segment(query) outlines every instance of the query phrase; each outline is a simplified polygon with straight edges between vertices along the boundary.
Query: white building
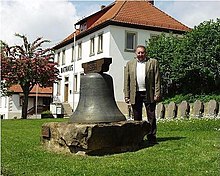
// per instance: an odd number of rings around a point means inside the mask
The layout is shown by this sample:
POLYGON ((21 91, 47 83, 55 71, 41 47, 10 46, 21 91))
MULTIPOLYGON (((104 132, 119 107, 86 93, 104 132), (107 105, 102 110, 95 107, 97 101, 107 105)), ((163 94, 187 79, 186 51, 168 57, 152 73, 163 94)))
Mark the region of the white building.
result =
POLYGON ((123 90, 123 85, 124 67, 129 60, 134 58, 134 50, 137 44, 146 45, 146 43, 150 38, 163 32, 167 33, 171 32, 180 35, 189 30, 189 28, 163 12, 154 6, 152 2, 144 1, 145 0, 140 1, 116 1, 105 7, 102 6, 100 10, 93 14, 79 21, 75 25, 75 32, 74 32, 60 43, 53 48, 56 50, 55 62, 58 62, 58 66, 62 80, 57 84, 54 85, 53 97, 54 97, 53 101, 64 104, 64 106, 68 106, 75 110, 79 99, 80 75, 83 74, 82 63, 106 57, 112 57, 112 62, 108 74, 112 76, 114 85, 115 99, 121 111, 126 114, 127 108, 124 103, 123 90))
MULTIPOLYGON (((9 89, 14 92, 13 93, 12 95, 8 96, 4 96, 0 97, 0 111, 1 119, 19 119, 21 118, 22 108, 22 101, 24 96, 21 87, 18 85, 14 85, 9 89)), ((43 88, 37 87, 39 86, 34 86, 29 95, 28 104, 28 117, 32 117, 36 118, 41 112, 50 108, 50 105, 52 97, 52 87, 43 88)))

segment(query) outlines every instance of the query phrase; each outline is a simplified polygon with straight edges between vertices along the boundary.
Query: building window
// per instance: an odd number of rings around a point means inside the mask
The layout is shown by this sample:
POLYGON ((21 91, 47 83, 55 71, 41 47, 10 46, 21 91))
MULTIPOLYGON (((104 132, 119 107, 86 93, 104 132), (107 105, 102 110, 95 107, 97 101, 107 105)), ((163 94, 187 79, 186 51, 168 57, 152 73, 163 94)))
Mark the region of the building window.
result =
POLYGON ((78 60, 81 60, 82 58, 82 43, 79 43, 78 46, 78 60))
POLYGON ((23 96, 21 97, 20 95, 19 101, 19 105, 22 106, 23 105, 24 97, 23 96))
POLYGON ((87 25, 88 24, 84 23, 80 26, 80 30, 81 32, 87 29, 87 25))
POLYGON ((90 56, 93 56, 95 52, 95 38, 93 36, 90 40, 90 56))
POLYGON ((150 38, 149 38, 146 40, 145 41, 146 44, 149 43, 149 42, 154 40, 158 38, 159 36, 159 34, 150 34, 150 38))
POLYGON ((60 52, 58 52, 57 57, 57 63, 59 67, 60 64, 60 52))
POLYGON ((159 37, 159 35, 157 34, 150 34, 150 39, 155 39, 159 37))
POLYGON ((126 36, 125 41, 125 51, 134 52, 135 50, 135 48, 137 44, 137 34, 136 32, 132 32, 126 31, 126 33, 125 38, 126 36))
POLYGON ((66 58, 65 54, 65 50, 63 50, 62 53, 62 65, 65 65, 65 56, 66 58))
POLYGON ((65 83, 68 83, 69 81, 69 77, 65 77, 65 83))
POLYGON ((73 44, 72 49, 72 57, 71 62, 74 62, 75 60, 74 45, 73 44))
POLYGON ((104 33, 98 35, 98 53, 102 53, 103 51, 103 34, 104 33))
POLYGON ((57 95, 58 97, 61 93, 61 90, 60 92, 61 89, 60 90, 61 87, 61 82, 60 79, 57 83, 57 95))
POLYGON ((74 75, 74 82, 73 87, 73 91, 76 92, 78 91, 77 86, 78 80, 77 79, 77 75, 74 75))

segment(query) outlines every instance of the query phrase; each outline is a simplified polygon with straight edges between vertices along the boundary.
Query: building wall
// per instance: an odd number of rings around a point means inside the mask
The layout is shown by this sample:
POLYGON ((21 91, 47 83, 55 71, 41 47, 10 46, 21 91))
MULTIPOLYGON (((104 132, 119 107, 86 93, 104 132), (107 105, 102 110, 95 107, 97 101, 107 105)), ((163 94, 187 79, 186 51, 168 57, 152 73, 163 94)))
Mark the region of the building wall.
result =
MULTIPOLYGON (((75 42, 75 46, 74 59, 76 62, 72 62, 72 47, 74 44, 74 42, 56 51, 56 53, 60 52, 60 58, 62 58, 62 52, 65 48, 66 64, 58 67, 61 72, 61 68, 72 65, 73 69, 72 70, 60 73, 62 79, 60 83, 60 94, 57 93, 57 84, 54 85, 54 90, 53 94, 55 102, 64 102, 65 82, 65 77, 68 77, 69 90, 68 95, 68 102, 72 108, 76 109, 79 99, 80 74, 83 74, 82 63, 83 63, 98 59, 105 57, 112 57, 112 63, 110 66, 108 74, 112 75, 114 85, 114 89, 115 99, 121 111, 126 114, 128 110, 127 111, 127 106, 124 102, 123 90, 124 74, 124 67, 129 60, 134 58, 135 56, 134 52, 129 52, 125 51, 125 39, 127 31, 137 33, 137 44, 146 45, 146 43, 152 35, 159 35, 159 32, 142 30, 138 29, 123 27, 115 26, 111 25, 106 27, 91 34, 75 42), (101 32, 103 35, 103 52, 98 54, 97 51, 98 40, 98 36, 101 32), (90 56, 90 39, 95 36, 95 52, 93 56, 90 56), (77 61, 78 51, 78 44, 82 42, 82 59, 77 61), (77 90, 78 91, 74 92, 74 75, 77 75, 77 90)), ((57 53, 54 61, 58 61, 57 53)))
MULTIPOLYGON (((20 119, 21 117, 22 108, 21 103, 20 95, 18 94, 13 94, 13 95, 6 97, 0 97, 0 110, 1 118, 4 119, 20 119)), ((28 101, 28 109, 29 109, 36 105, 35 102, 36 104, 36 97, 30 97, 28 101)), ((42 105, 43 103, 43 99, 39 97, 37 101, 39 103, 37 103, 38 105, 42 105)))
POLYGON ((3 96, 5 97, 0 97, 0 111, 1 119, 8 119, 8 110, 9 104, 8 106, 9 98, 10 97, 3 96))
POLYGON ((1 97, 0 99, 2 100, 2 104, 4 104, 4 108, 2 105, 0 108, 0 112, 2 116, 3 114, 3 119, 16 119, 21 117, 21 113, 22 107, 20 105, 20 99, 19 94, 13 94, 13 95, 6 97, 1 97))

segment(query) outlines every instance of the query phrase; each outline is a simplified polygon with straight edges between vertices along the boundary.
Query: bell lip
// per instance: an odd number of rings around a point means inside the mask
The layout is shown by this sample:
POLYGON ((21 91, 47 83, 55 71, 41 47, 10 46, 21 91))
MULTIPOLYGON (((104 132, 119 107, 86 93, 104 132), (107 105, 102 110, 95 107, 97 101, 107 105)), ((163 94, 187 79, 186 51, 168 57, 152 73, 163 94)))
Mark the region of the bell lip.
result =
POLYGON ((97 120, 93 119, 94 120, 89 120, 81 119, 83 120, 71 118, 69 120, 70 123, 88 124, 101 123, 112 123, 117 122, 126 121, 128 120, 124 117, 119 118, 121 119, 117 119, 115 120, 109 119, 109 120, 107 119, 103 120, 105 119, 100 120, 102 119, 98 120, 97 118, 97 120))
POLYGON ((110 76, 109 74, 105 73, 86 73, 83 75, 80 76, 94 77, 97 77, 110 76))

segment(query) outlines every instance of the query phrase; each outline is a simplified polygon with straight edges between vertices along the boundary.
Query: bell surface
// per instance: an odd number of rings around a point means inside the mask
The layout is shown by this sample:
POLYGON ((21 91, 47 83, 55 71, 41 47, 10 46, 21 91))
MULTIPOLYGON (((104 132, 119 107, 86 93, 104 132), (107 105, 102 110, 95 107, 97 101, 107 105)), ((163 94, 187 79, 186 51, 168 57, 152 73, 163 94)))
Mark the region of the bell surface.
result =
POLYGON ((75 111, 71 116, 69 121, 71 122, 78 123, 95 123, 114 122, 123 121, 127 119, 125 117, 118 108, 114 98, 113 80, 111 76, 107 74, 103 73, 90 73, 85 75, 81 75, 80 84, 80 99, 77 107, 75 111))

